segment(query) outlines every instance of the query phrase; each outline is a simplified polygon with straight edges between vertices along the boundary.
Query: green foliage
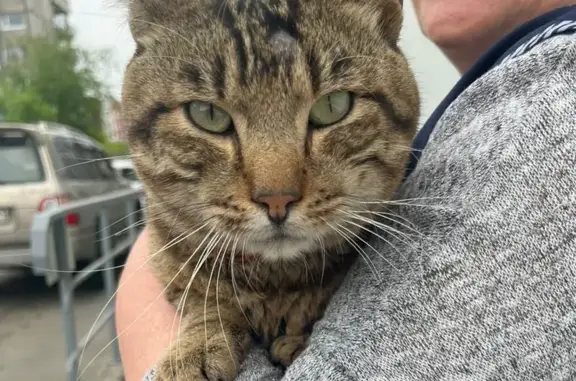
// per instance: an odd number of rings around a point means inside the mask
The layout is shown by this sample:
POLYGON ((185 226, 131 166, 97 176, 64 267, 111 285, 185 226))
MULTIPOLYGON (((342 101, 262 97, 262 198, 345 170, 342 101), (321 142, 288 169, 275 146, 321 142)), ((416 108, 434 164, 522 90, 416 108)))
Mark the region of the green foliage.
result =
POLYGON ((106 152, 109 156, 119 156, 128 155, 129 153, 129 148, 127 144, 122 142, 104 142, 103 145, 106 152))
POLYGON ((15 121, 27 123, 32 123, 41 120, 52 121, 57 119, 57 113, 55 109, 41 98, 39 94, 30 89, 25 89, 15 90, 10 84, 4 83, 0 83, 0 104, 2 109, 3 119, 10 121, 15 121))
POLYGON ((8 61, 0 70, 0 108, 5 120, 17 122, 34 122, 39 120, 54 121, 74 127, 103 142, 101 109, 101 100, 107 93, 107 89, 98 79, 95 73, 96 67, 103 59, 74 46, 72 42, 72 34, 61 30, 57 35, 26 38, 16 42, 24 48, 24 59, 8 61))

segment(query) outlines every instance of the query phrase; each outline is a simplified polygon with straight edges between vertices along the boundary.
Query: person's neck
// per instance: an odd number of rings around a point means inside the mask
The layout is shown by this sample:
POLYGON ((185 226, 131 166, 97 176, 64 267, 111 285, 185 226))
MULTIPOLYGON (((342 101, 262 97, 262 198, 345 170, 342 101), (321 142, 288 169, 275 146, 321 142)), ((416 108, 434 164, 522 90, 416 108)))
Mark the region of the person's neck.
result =
POLYGON ((456 68, 460 74, 463 74, 469 70, 475 62, 479 59, 481 55, 489 49, 498 39, 488 40, 479 41, 474 44, 469 43, 461 47, 441 47, 443 53, 456 68))
POLYGON ((557 0, 555 1, 543 1, 539 8, 535 9, 531 12, 524 12, 522 16, 512 22, 503 25, 497 30, 473 40, 462 41, 461 44, 449 46, 439 46, 444 54, 452 63, 461 74, 465 73, 490 47, 517 27, 541 15, 562 7, 576 4, 575 0, 557 0))

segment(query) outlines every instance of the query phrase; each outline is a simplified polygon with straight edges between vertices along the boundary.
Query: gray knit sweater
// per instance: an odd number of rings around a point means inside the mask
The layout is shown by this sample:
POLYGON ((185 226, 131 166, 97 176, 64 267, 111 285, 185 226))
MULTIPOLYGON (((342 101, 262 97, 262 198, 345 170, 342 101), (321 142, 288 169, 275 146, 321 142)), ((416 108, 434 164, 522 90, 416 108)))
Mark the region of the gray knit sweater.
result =
POLYGON ((312 381, 369 380, 405 381, 508 380, 576 380, 576 35, 553 37, 524 54, 495 67, 471 85, 448 109, 438 123, 417 167, 401 189, 400 199, 411 199, 398 212, 415 228, 409 240, 390 237, 391 244, 374 241, 382 256, 368 252, 379 273, 377 278, 366 263, 358 262, 329 307, 324 319, 315 326, 310 346, 285 373, 271 366, 263 353, 255 349, 244 364, 239 381, 270 380, 312 381))

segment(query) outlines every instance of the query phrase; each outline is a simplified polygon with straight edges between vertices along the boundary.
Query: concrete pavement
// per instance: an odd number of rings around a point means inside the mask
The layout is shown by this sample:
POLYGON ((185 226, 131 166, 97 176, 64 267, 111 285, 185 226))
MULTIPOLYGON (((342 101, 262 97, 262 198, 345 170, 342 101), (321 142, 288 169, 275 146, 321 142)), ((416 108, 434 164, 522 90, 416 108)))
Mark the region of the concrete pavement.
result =
MULTIPOLYGON (((65 381, 65 352, 58 298, 57 288, 46 289, 42 278, 19 275, 15 276, 0 269, 0 381, 65 381)), ((88 331, 107 300, 93 283, 79 289, 76 294, 77 307, 76 311, 77 329, 79 338, 88 331)), ((119 366, 112 363, 111 349, 101 353, 98 357, 86 370, 81 380, 88 381, 117 381, 121 379, 119 366)), ((110 330, 105 328, 87 348, 80 369, 84 370, 88 364, 111 339, 110 330)))

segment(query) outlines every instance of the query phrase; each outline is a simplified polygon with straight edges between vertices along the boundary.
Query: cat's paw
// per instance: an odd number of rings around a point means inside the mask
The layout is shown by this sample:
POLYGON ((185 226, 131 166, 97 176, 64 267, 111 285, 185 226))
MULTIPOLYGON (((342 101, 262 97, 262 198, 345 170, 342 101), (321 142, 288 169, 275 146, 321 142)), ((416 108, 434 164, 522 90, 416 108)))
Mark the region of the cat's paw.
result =
POLYGON ((211 346, 181 352, 174 348, 168 356, 162 360, 156 370, 154 377, 154 381, 234 381, 239 370, 239 366, 236 361, 232 356, 226 345, 211 346))
POLYGON ((282 336, 277 338, 272 344, 270 349, 270 353, 273 361, 275 361, 287 368, 300 354, 307 346, 309 335, 301 335, 299 336, 282 336))

